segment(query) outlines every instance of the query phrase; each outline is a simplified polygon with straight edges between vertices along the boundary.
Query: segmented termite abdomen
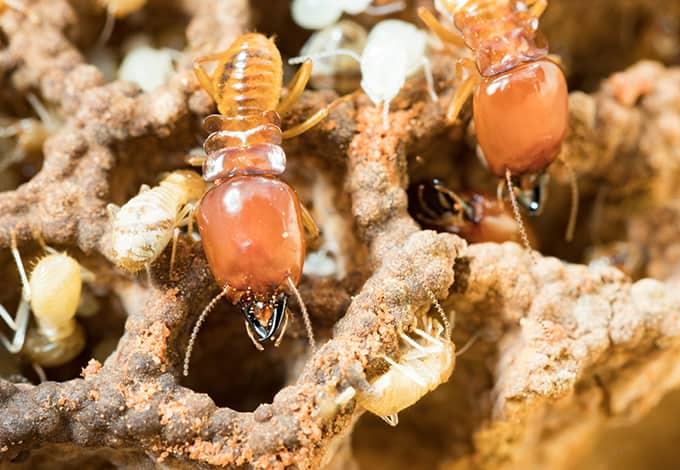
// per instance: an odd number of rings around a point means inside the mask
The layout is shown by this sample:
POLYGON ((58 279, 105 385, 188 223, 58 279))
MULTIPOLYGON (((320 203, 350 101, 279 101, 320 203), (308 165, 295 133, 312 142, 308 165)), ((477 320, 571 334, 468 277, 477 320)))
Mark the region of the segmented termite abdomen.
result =
MULTIPOLYGON (((282 85, 282 62, 280 54, 272 39, 256 33, 242 35, 234 42, 227 52, 227 58, 219 63, 215 84, 215 96, 220 114, 227 116, 258 116, 267 111, 275 110, 279 102, 282 85)), ((234 120, 229 130, 238 131, 248 130, 252 126, 252 122, 240 120, 234 120)))
POLYGON ((523 63, 535 60, 548 55, 548 45, 537 36, 538 19, 531 15, 523 1, 517 0, 500 1, 496 0, 485 0, 451 1, 443 1, 445 6, 453 16, 455 24, 463 36, 466 43, 476 54, 479 71, 484 76, 492 76, 509 70, 523 63))

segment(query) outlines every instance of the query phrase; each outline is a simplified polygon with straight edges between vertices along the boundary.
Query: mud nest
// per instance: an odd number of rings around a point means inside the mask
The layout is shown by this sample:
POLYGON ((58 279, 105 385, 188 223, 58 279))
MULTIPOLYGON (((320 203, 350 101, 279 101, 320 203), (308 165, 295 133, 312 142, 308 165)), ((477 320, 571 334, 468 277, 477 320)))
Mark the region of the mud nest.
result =
MULTIPOLYGON (((40 383, 17 357, 0 356, 0 462, 8 468, 114 467, 351 468, 566 468, 583 461, 612 424, 637 421, 680 382, 680 246, 677 235, 680 224, 680 69, 671 67, 680 60, 680 6, 677 2, 553 0, 542 24, 567 71, 570 84, 570 131, 561 156, 576 170, 581 190, 577 237, 571 245, 561 241, 569 206, 569 181, 563 167, 554 164, 546 213, 531 222, 541 246, 536 259, 516 243, 468 245, 455 235, 422 230, 407 213, 408 181, 424 175, 441 177, 455 186, 494 189, 496 183, 474 158, 474 133, 467 108, 461 123, 451 126, 445 120, 446 106, 455 89, 453 55, 435 52, 432 57, 438 101, 430 101, 422 75, 410 79, 391 108, 389 129, 383 129, 380 111, 360 92, 339 104, 318 127, 285 145, 289 161, 286 175, 322 227, 321 242, 334 245, 333 274, 305 274, 300 287, 321 346, 314 355, 308 351, 302 322, 295 316, 281 347, 257 353, 244 332, 239 312, 224 304, 211 315, 199 338, 190 376, 181 377, 181 362, 191 327, 208 300, 218 292, 199 243, 181 236, 174 279, 168 276, 169 250, 153 265, 151 279, 123 274, 110 261, 110 220, 105 206, 126 201, 145 183, 154 185, 162 172, 184 167, 185 156, 203 139, 199 123, 214 107, 191 73, 192 58, 226 48, 237 35, 254 29, 275 35, 284 56, 295 56, 308 34, 291 23, 286 2, 231 0, 153 2, 115 27, 110 43, 114 49, 135 32, 179 31, 185 48, 169 83, 147 94, 131 82, 106 81, 91 56, 105 15, 88 1, 26 0, 31 16, 9 10, 0 16, 2 113, 18 118, 30 114, 25 98, 34 95, 63 122, 39 152, 11 166, 0 197, 0 302, 11 311, 19 301, 20 284, 9 250, 11 229, 16 231, 25 262, 40 254, 36 234, 56 248, 68 251, 97 276, 86 292, 97 306, 98 314, 83 320, 89 342, 84 352, 68 365, 47 370, 48 381, 40 383), (474 336, 480 338, 458 360, 452 379, 404 414, 396 430, 367 415, 353 400, 336 407, 336 397, 349 386, 361 388, 380 371, 383 355, 399 355, 398 332, 431 307, 430 290, 455 317, 453 340, 459 347, 474 336), (625 256, 626 275, 610 263, 591 262, 595 253, 625 256)), ((309 90, 284 124, 294 125, 338 96, 331 90, 309 90)), ((399 15, 414 22, 417 1, 399 15)), ((378 20, 365 15, 358 18, 368 26, 378 20)))

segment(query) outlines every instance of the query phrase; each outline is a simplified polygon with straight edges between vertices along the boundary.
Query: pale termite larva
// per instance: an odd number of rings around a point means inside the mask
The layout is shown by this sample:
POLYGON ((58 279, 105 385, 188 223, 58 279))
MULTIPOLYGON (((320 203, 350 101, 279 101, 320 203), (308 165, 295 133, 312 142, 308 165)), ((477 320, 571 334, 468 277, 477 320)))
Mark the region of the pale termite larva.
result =
POLYGON ((368 96, 376 105, 381 104, 383 111, 383 121, 386 129, 388 125, 388 115, 390 103, 397 95, 403 86, 407 78, 423 67, 428 86, 428 91, 432 100, 437 100, 429 61, 426 55, 428 37, 427 33, 406 22, 399 20, 386 20, 377 24, 371 31, 368 36, 365 48, 360 56, 350 49, 339 49, 290 59, 288 63, 295 64, 310 59, 317 61, 324 58, 339 55, 343 55, 354 58, 360 65, 362 78, 361 87, 368 96))
POLYGON ((424 329, 415 328, 412 336, 401 332, 400 336, 404 343, 401 356, 397 361, 388 357, 384 358, 391 367, 371 383, 367 389, 359 390, 350 387, 342 392, 336 400, 341 406, 354 396, 359 405, 394 426, 398 425, 398 413, 404 409, 413 405, 425 395, 449 379, 455 366, 455 347, 446 333, 447 329, 434 319, 426 317, 424 329))
POLYGON ((89 279, 94 276, 82 267, 75 259, 65 253, 61 253, 41 243, 48 254, 39 260, 28 277, 27 276, 17 247, 15 233, 11 232, 11 251, 17 266, 23 287, 21 300, 14 318, 0 304, 0 317, 14 332, 14 337, 10 340, 0 332, 0 341, 11 354, 22 352, 29 358, 40 375, 44 376, 39 366, 57 366, 68 362, 81 352, 85 344, 85 336, 84 331, 75 318, 81 297, 83 279, 89 279), (37 327, 28 330, 31 310, 36 320, 37 327))
POLYGON ((374 15, 386 15, 397 12, 405 8, 405 2, 401 1, 396 1, 386 4, 378 6, 371 6, 372 0, 293 0, 291 7, 291 14, 295 22, 300 26, 307 29, 323 29, 337 22, 343 14, 356 15, 363 13, 374 15))
POLYGON ((126 42, 126 54, 118 70, 118 79, 135 82, 146 92, 150 92, 169 81, 175 71, 175 61, 181 55, 179 51, 168 48, 157 48, 153 47, 149 38, 145 36, 138 36, 126 42))
POLYGON ((190 170, 181 170, 170 173, 162 180, 159 185, 151 189, 144 185, 138 194, 120 208, 109 204, 109 210, 113 220, 112 237, 113 260, 120 267, 129 272, 136 272, 150 265, 162 252, 174 236, 176 241, 179 227, 191 224, 195 204, 204 193, 206 185, 200 175, 190 170))

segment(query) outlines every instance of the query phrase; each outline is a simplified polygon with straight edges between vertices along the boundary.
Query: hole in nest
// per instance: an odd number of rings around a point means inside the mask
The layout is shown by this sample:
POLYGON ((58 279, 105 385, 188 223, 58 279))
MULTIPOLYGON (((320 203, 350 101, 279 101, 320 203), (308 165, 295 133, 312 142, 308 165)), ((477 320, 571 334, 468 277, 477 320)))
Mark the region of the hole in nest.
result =
POLYGON ((253 411, 262 403, 270 403, 275 395, 285 384, 290 370, 284 359, 301 355, 290 350, 296 341, 288 336, 284 337, 279 348, 274 348, 273 344, 266 344, 264 352, 256 350, 246 332, 242 313, 234 306, 222 301, 208 316, 197 337, 192 356, 189 376, 184 379, 184 385, 198 392, 207 393, 218 406, 225 407, 240 411, 253 411))
POLYGON ((177 63, 186 44, 185 29, 190 18, 176 6, 165 2, 148 2, 145 6, 125 16, 111 19, 104 8, 93 9, 92 5, 79 12, 83 25, 97 25, 83 32, 77 40, 77 44, 90 63, 98 68, 108 82, 121 79, 137 83, 145 91, 150 91, 168 82, 175 72, 177 63))
MULTIPOLYGON (((125 315, 114 297, 108 296, 108 287, 105 280, 91 275, 95 266, 105 266, 103 260, 90 257, 86 266, 81 265, 82 284, 79 296, 72 277, 68 274, 68 260, 66 269, 60 256, 57 268, 52 255, 52 263, 47 263, 45 251, 37 243, 23 245, 19 249, 24 268, 30 281, 32 299, 36 303, 29 303, 29 315, 26 339, 20 352, 13 354, 0 344, 0 377, 16 382, 39 383, 43 371, 47 380, 63 381, 79 377, 82 369, 94 357, 102 363, 114 349, 124 330, 125 315), (54 321, 50 325, 37 323, 33 306, 54 321), (62 312, 70 310, 69 304, 75 307, 75 317, 63 317, 62 312), (55 331, 55 339, 47 339, 46 331, 55 331), (58 286, 54 285, 53 279, 57 279, 58 286), (59 294, 54 295, 55 287, 59 294), (54 318, 66 318, 61 321, 54 318)), ((0 256, 1 265, 5 268, 0 272, 0 280, 5 288, 0 294, 0 302, 12 319, 16 320, 21 301, 22 284, 10 250, 3 250, 0 256)), ((0 331, 11 341, 16 333, 4 319, 0 324, 0 331)), ((83 258, 82 254, 70 249, 66 252, 76 262, 83 258)), ((54 247, 58 253, 64 253, 59 247, 54 247)))

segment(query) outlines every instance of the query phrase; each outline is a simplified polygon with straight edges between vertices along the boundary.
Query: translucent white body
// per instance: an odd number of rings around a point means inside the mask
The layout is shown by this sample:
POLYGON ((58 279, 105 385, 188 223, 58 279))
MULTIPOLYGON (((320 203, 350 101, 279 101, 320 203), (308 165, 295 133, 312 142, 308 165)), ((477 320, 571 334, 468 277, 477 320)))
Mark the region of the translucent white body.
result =
POLYGON ((445 329, 437 322, 428 317, 424 330, 416 329, 413 336, 401 334, 405 347, 398 361, 386 358, 391 367, 387 372, 374 380, 366 390, 356 391, 356 400, 362 407, 379 416, 392 425, 397 424, 397 413, 414 404, 426 394, 448 380, 452 373, 455 365, 454 345, 444 333, 445 329))
POLYGON ((293 0, 291 7, 291 13, 294 20, 299 26, 308 29, 322 29, 335 23, 339 20, 343 13, 353 14, 358 14, 366 10, 373 0, 293 0))
POLYGON ((173 75, 175 70, 174 59, 180 52, 166 48, 158 49, 145 45, 140 45, 133 48, 127 53, 118 70, 118 75, 119 79, 133 82, 138 84, 144 91, 149 92, 168 82, 173 75))
POLYGON ((159 185, 151 189, 143 190, 119 209, 111 208, 113 217, 112 236, 113 259, 122 268, 130 272, 136 272, 152 262, 160 255, 172 238, 174 228, 187 224, 190 218, 194 203, 198 201, 204 192, 206 184, 198 174, 192 171, 175 171, 167 176, 159 185))
MULTIPOLYGON (((342 20, 311 35, 301 50, 301 55, 312 57, 329 53, 340 49, 351 51, 360 56, 366 44, 368 35, 365 29, 360 25, 350 20, 342 20)), ((355 72, 359 73, 359 65, 353 58, 345 56, 332 56, 319 59, 314 65, 311 76, 321 76, 355 72)))
POLYGON ((26 274, 12 233, 12 251, 23 286, 21 300, 13 319, 0 304, 0 317, 15 333, 11 340, 0 333, 0 341, 11 354, 22 352, 30 359, 40 376, 45 377, 40 366, 56 366, 68 362, 81 352, 85 344, 85 334, 81 326, 76 322, 75 317, 81 297, 83 277, 92 275, 83 269, 75 259, 66 254, 45 246, 48 254, 39 260, 30 275, 30 280, 26 274), (35 316, 37 327, 29 330, 28 326, 31 310, 35 316))

